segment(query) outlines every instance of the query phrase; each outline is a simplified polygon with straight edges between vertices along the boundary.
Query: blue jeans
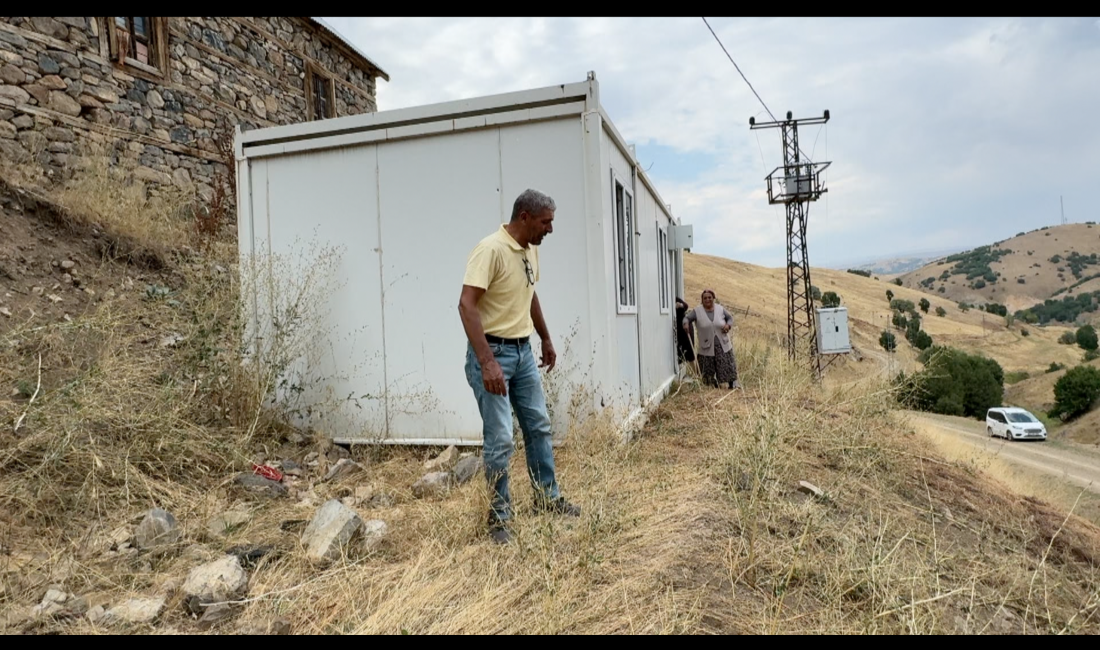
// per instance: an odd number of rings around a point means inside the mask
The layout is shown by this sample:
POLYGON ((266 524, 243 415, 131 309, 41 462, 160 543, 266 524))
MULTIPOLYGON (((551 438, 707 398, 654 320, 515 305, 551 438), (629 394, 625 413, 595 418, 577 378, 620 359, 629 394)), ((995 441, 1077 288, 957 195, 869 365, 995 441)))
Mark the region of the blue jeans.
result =
POLYGON ((523 433, 527 470, 538 499, 557 499, 559 495, 551 444, 552 431, 538 367, 529 343, 518 344, 488 344, 503 373, 508 396, 494 395, 485 389, 481 366, 472 346, 468 344, 465 369, 468 382, 473 390, 483 422, 483 457, 488 482, 493 490, 490 517, 501 522, 511 519, 511 498, 509 488, 508 465, 513 452, 513 408, 523 433))

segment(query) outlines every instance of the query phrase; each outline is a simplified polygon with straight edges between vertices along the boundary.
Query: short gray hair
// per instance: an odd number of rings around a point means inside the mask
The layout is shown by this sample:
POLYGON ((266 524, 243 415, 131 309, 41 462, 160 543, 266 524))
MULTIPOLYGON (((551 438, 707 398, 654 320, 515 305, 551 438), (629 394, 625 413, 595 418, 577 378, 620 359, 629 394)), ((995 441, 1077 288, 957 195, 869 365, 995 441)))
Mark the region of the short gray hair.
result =
POLYGON ((544 210, 556 211, 556 205, 553 199, 545 194, 533 189, 527 189, 515 200, 511 217, 512 222, 517 220, 521 212, 526 212, 533 216, 541 215, 544 210))

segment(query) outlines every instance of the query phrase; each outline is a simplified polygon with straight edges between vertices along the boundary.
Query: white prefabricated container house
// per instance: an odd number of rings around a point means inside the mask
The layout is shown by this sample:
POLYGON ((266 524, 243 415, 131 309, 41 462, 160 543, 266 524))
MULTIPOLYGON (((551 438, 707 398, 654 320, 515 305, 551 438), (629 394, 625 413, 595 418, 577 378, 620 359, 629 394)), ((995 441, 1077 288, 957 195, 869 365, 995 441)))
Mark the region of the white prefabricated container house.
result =
MULTIPOLYGON (((319 379, 332 395, 353 397, 356 403, 316 424, 339 443, 369 442, 432 445, 480 445, 481 419, 464 371, 467 340, 457 310, 467 256, 476 243, 509 220, 514 199, 528 187, 543 191, 557 202, 554 229, 540 247, 540 280, 536 290, 559 357, 557 367, 545 377, 557 443, 575 417, 610 408, 627 435, 668 391, 679 370, 675 347, 675 297, 683 292, 682 254, 692 240, 691 228, 675 219, 602 107, 594 72, 586 81, 526 91, 238 133, 236 139, 239 237, 242 267, 262 254, 297 256, 306 241, 342 247, 334 274, 339 287, 328 292, 323 301, 328 335, 312 358, 299 360, 298 375, 319 379)), ((251 337, 271 336, 271 315, 257 289, 244 297, 253 310, 251 337)), ((290 285, 272 276, 275 287, 290 285)), ((539 355, 537 333, 531 343, 539 355)), ((307 273, 308 263, 292 273, 307 273)))

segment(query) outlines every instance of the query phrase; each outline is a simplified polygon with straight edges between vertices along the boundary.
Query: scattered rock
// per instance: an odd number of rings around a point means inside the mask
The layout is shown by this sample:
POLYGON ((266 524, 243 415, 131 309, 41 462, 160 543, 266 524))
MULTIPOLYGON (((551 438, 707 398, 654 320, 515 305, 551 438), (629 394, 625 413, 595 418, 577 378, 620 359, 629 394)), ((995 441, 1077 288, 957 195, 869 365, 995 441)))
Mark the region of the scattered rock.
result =
POLYGON ((315 452, 311 452, 307 454, 303 461, 306 466, 311 467, 316 467, 318 464, 319 453, 315 452))
POLYGON ((159 508, 154 508, 147 512, 135 531, 134 538, 137 547, 144 550, 160 545, 173 544, 179 541, 181 534, 176 519, 171 513, 159 508))
POLYGON ((65 260, 60 263, 61 268, 67 271, 72 270, 75 266, 75 262, 69 260, 65 260))
POLYGON ((225 555, 219 559, 192 569, 182 587, 183 592, 188 600, 199 605, 234 600, 247 592, 248 584, 248 576, 235 555, 225 555))
POLYGON ((381 543, 388 532, 388 526, 384 521, 378 520, 369 520, 362 523, 360 531, 361 537, 360 547, 363 552, 368 552, 375 549, 381 543))
POLYGON ((346 459, 350 459, 350 451, 345 447, 338 445, 333 445, 324 453, 330 462, 335 462, 346 459))
MULTIPOLYGON (((300 434, 296 432, 291 432, 287 437, 287 441, 292 444, 298 445, 304 442, 305 438, 300 434)), ((216 267, 215 266, 216 270, 223 267, 216 267)), ((224 269, 220 272, 224 273, 224 269)))
POLYGON ((806 481, 800 481, 799 484, 798 490, 803 493, 815 497, 820 498, 825 496, 824 491, 812 484, 806 481))
POLYGON ((424 469, 430 472, 438 472, 449 471, 457 463, 459 456, 458 450, 453 444, 435 458, 424 463, 424 469))
POLYGON ((102 605, 97 605, 91 608, 90 608, 86 615, 89 622, 93 624, 97 624, 105 618, 106 611, 102 605))
POLYGON ((72 284, 73 282, 73 277, 68 273, 64 273, 62 276, 62 283, 65 284, 72 284))
POLYGON ((65 609, 65 603, 69 598, 69 594, 55 586, 48 589, 41 602, 32 609, 31 613, 33 617, 53 616, 62 614, 65 609))
POLYGON ((210 533, 215 536, 223 536, 228 534, 236 528, 248 523, 252 516, 247 512, 240 510, 229 510, 214 517, 209 520, 207 528, 210 533))
POLYGON ((362 521, 358 514, 333 498, 322 505, 302 535, 302 543, 306 547, 307 557, 311 562, 322 563, 339 559, 346 547, 362 526, 362 521))
POLYGON ((12 317, 12 313, 9 308, 4 307, 0 307, 0 315, 2 315, 5 317, 10 318, 12 317))
POLYGON ((327 482, 332 480, 341 479, 363 469, 362 465, 349 459, 344 458, 339 460, 330 468, 328 472, 322 480, 322 482, 327 482))
POLYGON ((176 333, 173 333, 161 339, 160 344, 161 347, 169 347, 173 348, 187 339, 181 335, 176 333))
POLYGON ((286 496, 287 492, 286 486, 279 482, 268 479, 254 474, 246 473, 240 473, 234 481, 248 492, 257 495, 272 498, 286 496))
POLYGON ((288 476, 303 476, 303 470, 298 464, 291 460, 288 459, 281 461, 281 463, 284 474, 288 476))
POLYGON ((359 503, 367 503, 371 501, 374 495, 374 486, 359 486, 355 488, 354 497, 359 503))
POLYGON ((273 620, 255 621, 242 625, 238 629, 241 634, 250 635, 287 635, 291 634, 291 626, 288 620, 282 617, 273 620))
POLYGON ((470 480, 484 469, 484 465, 482 459, 477 456, 470 456, 460 459, 452 471, 456 484, 460 485, 464 484, 470 480))
POLYGON ((370 505, 375 508, 390 508, 395 504, 396 500, 391 494, 383 492, 374 495, 370 501, 370 505))
POLYGON ((227 620, 239 612, 240 609, 229 604, 217 604, 206 608, 198 623, 199 630, 208 630, 218 624, 227 620))
POLYGON ((419 498, 442 496, 448 493, 452 485, 454 477, 450 472, 433 472, 424 476, 411 487, 414 497, 419 498))
POLYGON ((39 286, 36 286, 31 288, 31 293, 36 296, 40 296, 44 294, 44 288, 39 286))
POLYGON ((62 302, 62 298, 54 294, 49 294, 47 297, 50 301, 56 304, 57 303, 62 302))
POLYGON ((166 598, 162 596, 154 598, 133 598, 117 605, 107 610, 102 618, 104 622, 153 623, 164 609, 166 598))

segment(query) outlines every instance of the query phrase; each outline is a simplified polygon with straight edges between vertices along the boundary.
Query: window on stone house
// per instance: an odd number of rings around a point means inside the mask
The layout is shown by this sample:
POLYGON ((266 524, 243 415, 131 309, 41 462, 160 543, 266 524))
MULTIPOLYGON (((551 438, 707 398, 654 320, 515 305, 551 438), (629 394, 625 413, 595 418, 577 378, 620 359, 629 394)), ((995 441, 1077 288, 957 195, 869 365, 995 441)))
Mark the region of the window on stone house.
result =
POLYGON ((335 117, 334 80, 312 66, 307 77, 309 100, 309 119, 316 120, 331 118, 335 117))
POLYGON ((110 58, 120 65, 126 65, 149 72, 158 73, 164 68, 163 49, 167 34, 165 19, 154 17, 113 17, 108 19, 110 27, 109 38, 110 58))

